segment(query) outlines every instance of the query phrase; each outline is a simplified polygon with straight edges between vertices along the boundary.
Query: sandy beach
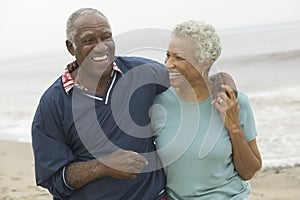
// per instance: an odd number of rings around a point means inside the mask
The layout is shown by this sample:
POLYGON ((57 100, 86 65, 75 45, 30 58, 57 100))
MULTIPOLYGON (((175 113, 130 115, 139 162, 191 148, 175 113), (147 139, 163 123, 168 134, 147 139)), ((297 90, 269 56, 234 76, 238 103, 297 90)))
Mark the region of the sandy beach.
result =
POLYGON ((4 141, 0 141, 0 158, 1 162, 0 167, 0 199, 3 200, 47 200, 52 199, 48 192, 44 189, 35 185, 33 153, 32 152, 31 144, 27 143, 10 142, 4 141))
MULTIPOLYGON (((33 155, 32 153, 31 144, 27 143, 22 143, 7 141, 0 141, 0 156, 1 160, 0 169, 0 200, 43 200, 51 199, 51 197, 45 189, 35 186, 34 175, 33 155)), ((296 166, 294 167, 270 169, 265 169, 256 174, 256 175, 251 181, 252 189, 251 200, 298 200, 300 195, 300 166, 296 166)))

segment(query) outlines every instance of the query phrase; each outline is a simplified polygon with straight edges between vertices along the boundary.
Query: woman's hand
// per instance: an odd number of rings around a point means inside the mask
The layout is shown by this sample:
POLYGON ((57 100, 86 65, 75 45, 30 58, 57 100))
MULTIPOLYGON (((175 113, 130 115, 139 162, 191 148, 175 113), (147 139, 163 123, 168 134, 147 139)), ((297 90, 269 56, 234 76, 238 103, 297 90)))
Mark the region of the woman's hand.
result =
POLYGON ((229 94, 227 96, 225 92, 222 92, 218 93, 216 99, 212 101, 212 103, 216 108, 219 112, 223 120, 225 126, 228 130, 228 131, 232 133, 240 130, 239 111, 239 106, 238 101, 234 92, 228 85, 224 85, 220 86, 229 94))

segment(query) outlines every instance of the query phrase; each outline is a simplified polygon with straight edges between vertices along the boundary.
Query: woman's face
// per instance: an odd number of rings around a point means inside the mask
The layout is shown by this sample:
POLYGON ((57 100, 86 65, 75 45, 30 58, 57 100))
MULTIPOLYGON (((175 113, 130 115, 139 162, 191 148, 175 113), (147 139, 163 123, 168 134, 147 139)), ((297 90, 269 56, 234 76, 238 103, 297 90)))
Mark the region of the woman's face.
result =
POLYGON ((173 37, 170 42, 166 55, 165 64, 168 69, 171 86, 178 88, 187 87, 185 86, 193 85, 193 83, 201 78, 200 71, 201 67, 199 63, 195 57, 196 53, 196 48, 194 43, 190 40, 183 37, 173 37))

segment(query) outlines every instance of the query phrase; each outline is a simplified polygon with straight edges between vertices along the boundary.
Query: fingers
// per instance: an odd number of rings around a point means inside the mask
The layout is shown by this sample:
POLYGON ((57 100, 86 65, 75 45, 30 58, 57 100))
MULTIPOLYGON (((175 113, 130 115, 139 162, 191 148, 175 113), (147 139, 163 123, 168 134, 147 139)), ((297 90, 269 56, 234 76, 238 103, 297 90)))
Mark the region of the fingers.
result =
POLYGON ((224 102, 221 102, 216 99, 216 101, 215 99, 212 103, 215 107, 217 110, 218 111, 221 113, 223 113, 224 109, 224 107, 220 104, 224 102))
POLYGON ((218 97, 214 100, 213 100, 211 104, 215 106, 216 110, 221 114, 222 117, 224 115, 226 107, 226 102, 220 97, 218 97))
POLYGON ((146 159, 141 155, 136 152, 130 150, 128 151, 127 152, 132 154, 133 158, 136 162, 142 163, 144 167, 145 166, 148 165, 148 160, 146 159))
POLYGON ((220 92, 212 102, 212 104, 216 104, 216 103, 221 105, 225 105, 229 102, 227 102, 229 98, 224 92, 220 92))
POLYGON ((120 166, 122 163, 122 168, 120 168, 124 171, 134 173, 139 173, 144 166, 148 165, 148 161, 141 155, 136 152, 129 150, 117 150, 120 151, 120 154, 117 159, 122 159, 121 163, 120 161, 120 166))
POLYGON ((232 101, 226 94, 225 92, 219 92, 216 97, 212 102, 212 105, 214 105, 216 109, 220 112, 220 114, 225 116, 225 112, 228 107, 229 106, 231 105, 231 101, 232 101))
POLYGON ((223 92, 220 92, 217 96, 217 98, 216 98, 219 103, 222 103, 227 102, 229 97, 223 92))
POLYGON ((126 155, 124 155, 123 159, 125 159, 125 163, 126 162, 124 166, 127 164, 128 167, 125 169, 124 170, 125 172, 136 173, 140 173, 143 167, 144 168, 147 164, 148 166, 148 160, 147 160, 141 155, 136 152, 129 150, 131 151, 125 151, 126 155))
POLYGON ((129 178, 131 179, 136 178, 136 174, 140 173, 143 168, 147 165, 148 165, 148 161, 141 155, 136 152, 129 150, 122 150, 120 149, 99 160, 101 163, 105 165, 105 168, 108 174, 106 175, 111 176, 117 178, 129 178))
POLYGON ((236 100, 236 96, 232 88, 227 85, 221 85, 222 88, 226 90, 225 91, 229 94, 229 98, 234 99, 232 100, 236 100))
POLYGON ((237 99, 235 93, 232 88, 227 85, 221 85, 221 87, 226 91, 224 92, 219 92, 216 96, 216 97, 212 102, 212 104, 218 104, 224 106, 229 105, 234 102, 237 102, 237 99), (226 94, 227 92, 228 94, 228 95, 226 94))

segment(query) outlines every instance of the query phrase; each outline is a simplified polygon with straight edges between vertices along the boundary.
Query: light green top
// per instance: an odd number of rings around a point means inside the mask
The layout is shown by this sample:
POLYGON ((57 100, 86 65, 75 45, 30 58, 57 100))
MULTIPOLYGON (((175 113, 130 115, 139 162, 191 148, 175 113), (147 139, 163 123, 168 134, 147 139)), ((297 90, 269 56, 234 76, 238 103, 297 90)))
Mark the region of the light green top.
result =
MULTIPOLYGON (((211 103, 211 98, 201 102, 195 103, 186 102, 177 97, 173 87, 165 92, 157 96, 154 101, 154 105, 151 110, 151 125, 156 135, 156 143, 159 155, 164 166, 167 180, 166 189, 170 199, 211 199, 215 200, 244 199, 248 197, 250 193, 250 184, 242 180, 234 169, 232 157, 232 147, 229 134, 227 130, 224 126, 220 116, 211 103)), ((253 140, 257 135, 253 113, 248 100, 247 96, 239 91, 238 98, 240 109, 239 118, 247 141, 253 140)))

